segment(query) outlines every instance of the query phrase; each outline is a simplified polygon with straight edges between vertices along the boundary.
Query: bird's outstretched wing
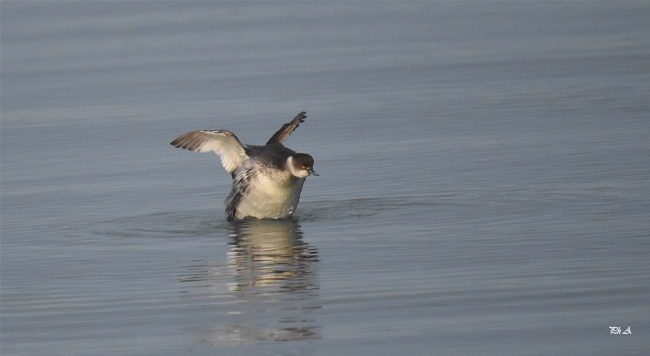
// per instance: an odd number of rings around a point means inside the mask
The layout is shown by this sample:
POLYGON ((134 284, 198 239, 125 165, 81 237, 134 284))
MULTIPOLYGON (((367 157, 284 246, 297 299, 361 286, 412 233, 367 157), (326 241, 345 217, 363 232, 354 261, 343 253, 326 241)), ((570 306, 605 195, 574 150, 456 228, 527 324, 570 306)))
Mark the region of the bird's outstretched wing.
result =
POLYGON ((299 124, 304 122, 306 117, 306 112, 301 112, 290 122, 283 125, 281 129, 274 134, 268 141, 266 144, 267 145, 275 143, 282 143, 289 135, 292 132, 299 126, 299 124))
POLYGON ((223 167, 230 173, 234 172, 243 162, 247 157, 244 147, 238 139, 232 132, 225 130, 201 130, 199 131, 193 131, 180 136, 170 144, 177 148, 182 148, 198 152, 207 152, 212 151, 219 155, 223 167))

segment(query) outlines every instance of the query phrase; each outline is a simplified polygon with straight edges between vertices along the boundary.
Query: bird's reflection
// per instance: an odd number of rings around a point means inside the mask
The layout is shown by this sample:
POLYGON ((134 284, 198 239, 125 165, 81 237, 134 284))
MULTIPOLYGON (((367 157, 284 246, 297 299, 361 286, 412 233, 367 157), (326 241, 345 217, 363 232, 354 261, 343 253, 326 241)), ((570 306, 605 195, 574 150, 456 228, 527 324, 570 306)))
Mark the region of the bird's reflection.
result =
POLYGON ((202 263, 192 266, 190 276, 183 280, 188 282, 199 281, 210 290, 211 298, 221 300, 220 307, 228 309, 219 312, 214 324, 208 327, 207 334, 201 341, 216 346, 239 346, 257 342, 312 340, 321 338, 321 328, 315 319, 314 310, 320 309, 318 294, 319 289, 316 268, 318 258, 316 249, 303 242, 301 229, 297 220, 246 220, 231 223, 231 241, 226 263, 202 263))
POLYGON ((302 232, 296 220, 250 220, 236 223, 231 236, 233 240, 229 260, 237 269, 237 282, 231 289, 245 293, 247 287, 258 287, 250 290, 259 292, 263 286, 269 293, 281 293, 308 294, 313 290, 318 289, 310 275, 314 271, 310 268, 313 262, 317 261, 317 254, 315 249, 308 246, 302 239, 302 232))

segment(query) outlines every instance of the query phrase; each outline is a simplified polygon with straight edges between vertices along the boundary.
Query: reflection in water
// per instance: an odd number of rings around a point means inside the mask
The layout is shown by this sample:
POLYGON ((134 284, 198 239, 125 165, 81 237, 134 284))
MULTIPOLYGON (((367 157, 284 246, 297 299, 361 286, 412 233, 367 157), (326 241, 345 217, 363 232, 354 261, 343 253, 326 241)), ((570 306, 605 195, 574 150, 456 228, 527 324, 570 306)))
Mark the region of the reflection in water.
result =
POLYGON ((317 324, 312 310, 321 308, 318 299, 318 284, 316 272, 317 251, 302 241, 302 232, 297 220, 246 220, 232 223, 231 250, 228 254, 227 263, 212 263, 204 261, 190 267, 190 275, 183 279, 184 282, 199 282, 201 287, 207 288, 208 297, 221 308, 225 306, 228 310, 218 311, 215 317, 215 324, 207 327, 208 335, 202 337, 202 342, 217 346, 240 346, 256 342, 313 340, 321 338, 321 328, 317 324))

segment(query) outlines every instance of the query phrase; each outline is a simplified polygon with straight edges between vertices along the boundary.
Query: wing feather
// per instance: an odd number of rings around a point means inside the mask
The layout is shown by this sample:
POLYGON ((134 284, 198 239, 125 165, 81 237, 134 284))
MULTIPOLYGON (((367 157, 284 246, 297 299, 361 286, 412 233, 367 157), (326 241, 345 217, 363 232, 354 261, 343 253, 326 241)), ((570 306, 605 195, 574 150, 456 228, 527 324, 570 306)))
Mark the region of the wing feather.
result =
POLYGON ((199 152, 207 152, 212 151, 219 155, 223 167, 230 173, 234 172, 248 157, 243 146, 236 136, 232 132, 225 130, 200 130, 186 133, 175 139, 170 144, 177 148, 181 148, 199 152))
POLYGON ((304 122, 306 118, 306 112, 301 112, 290 122, 283 125, 280 130, 277 131, 269 140, 266 144, 281 143, 299 126, 299 124, 304 122))

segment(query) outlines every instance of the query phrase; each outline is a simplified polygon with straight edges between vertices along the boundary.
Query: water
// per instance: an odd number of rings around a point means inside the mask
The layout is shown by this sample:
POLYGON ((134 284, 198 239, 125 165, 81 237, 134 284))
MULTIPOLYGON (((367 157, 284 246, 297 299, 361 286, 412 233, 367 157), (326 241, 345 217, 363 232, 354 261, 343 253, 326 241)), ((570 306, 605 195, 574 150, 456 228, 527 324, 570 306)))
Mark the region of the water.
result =
POLYGON ((3 355, 176 355, 180 354, 259 355, 433 355, 643 355, 649 351, 650 238, 650 114, 650 6, 647 2, 241 3, 173 2, 2 2, 1 346, 3 355), (222 205, 231 182, 215 156, 174 149, 168 143, 182 133, 197 129, 230 129, 245 143, 262 144, 283 124, 305 109, 308 120, 285 141, 288 147, 314 155, 320 177, 308 177, 295 220, 226 223, 222 205), (629 327, 632 335, 610 334, 610 326, 629 327))

